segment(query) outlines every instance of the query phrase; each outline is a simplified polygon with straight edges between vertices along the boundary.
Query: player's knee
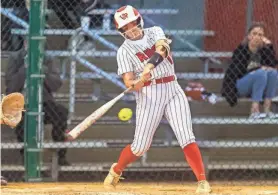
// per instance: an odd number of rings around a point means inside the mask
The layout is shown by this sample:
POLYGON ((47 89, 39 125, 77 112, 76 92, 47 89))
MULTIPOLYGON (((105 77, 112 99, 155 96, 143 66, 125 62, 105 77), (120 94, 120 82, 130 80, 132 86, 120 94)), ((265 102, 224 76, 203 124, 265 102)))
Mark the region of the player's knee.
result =
POLYGON ((267 79, 267 72, 265 70, 259 69, 260 70, 256 70, 254 73, 255 80, 256 79, 263 81, 266 81, 267 79))
POLYGON ((134 155, 138 156, 142 156, 144 153, 148 151, 149 147, 145 146, 147 147, 131 147, 131 149, 134 155))
POLYGON ((183 141, 185 142, 180 142, 180 146, 182 149, 186 147, 188 145, 194 143, 196 143, 195 137, 191 137, 190 139, 183 141))
POLYGON ((139 156, 143 156, 146 151, 147 153, 147 149, 143 149, 145 148, 141 149, 138 149, 133 152, 135 154, 133 155, 139 156))

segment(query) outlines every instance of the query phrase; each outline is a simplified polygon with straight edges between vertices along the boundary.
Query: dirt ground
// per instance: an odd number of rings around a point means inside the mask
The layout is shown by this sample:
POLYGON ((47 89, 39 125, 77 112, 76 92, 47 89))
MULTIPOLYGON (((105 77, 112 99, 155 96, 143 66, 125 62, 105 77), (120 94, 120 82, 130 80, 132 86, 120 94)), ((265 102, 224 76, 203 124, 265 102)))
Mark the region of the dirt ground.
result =
MULTIPOLYGON (((185 184, 165 183, 121 183, 118 188, 114 191, 108 191, 103 188, 101 183, 9 183, 7 186, 1 187, 1 194, 4 195, 191 195, 195 194, 196 184, 190 183, 185 184)), ((268 186, 236 185, 237 184, 229 185, 223 183, 211 183, 213 190, 212 195, 278 195, 278 187, 274 186, 268 186)))

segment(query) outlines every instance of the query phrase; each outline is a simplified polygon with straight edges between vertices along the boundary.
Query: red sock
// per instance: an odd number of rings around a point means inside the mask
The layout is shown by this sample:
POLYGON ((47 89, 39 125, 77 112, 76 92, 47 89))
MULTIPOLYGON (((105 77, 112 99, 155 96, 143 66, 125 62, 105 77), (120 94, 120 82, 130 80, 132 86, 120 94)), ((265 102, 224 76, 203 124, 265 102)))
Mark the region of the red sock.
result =
POLYGON ((206 180, 205 172, 203 163, 200 151, 198 145, 194 142, 184 147, 183 150, 185 157, 187 161, 194 173, 198 181, 205 180, 206 180))
POLYGON ((118 174, 120 175, 126 167, 129 164, 137 160, 139 157, 134 155, 131 150, 131 146, 129 145, 127 145, 122 151, 118 160, 118 162, 116 166, 114 167, 114 171, 118 174))

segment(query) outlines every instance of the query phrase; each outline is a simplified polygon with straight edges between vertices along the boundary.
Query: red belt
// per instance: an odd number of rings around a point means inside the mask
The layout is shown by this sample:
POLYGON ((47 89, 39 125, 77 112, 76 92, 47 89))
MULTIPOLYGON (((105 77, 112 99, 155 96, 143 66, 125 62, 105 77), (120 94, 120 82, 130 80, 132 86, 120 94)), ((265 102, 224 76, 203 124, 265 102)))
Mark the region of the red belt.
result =
POLYGON ((149 81, 144 83, 144 86, 148 86, 152 84, 152 83, 155 84, 167 83, 175 80, 175 76, 173 75, 171 76, 165 77, 153 80, 154 81, 149 81))

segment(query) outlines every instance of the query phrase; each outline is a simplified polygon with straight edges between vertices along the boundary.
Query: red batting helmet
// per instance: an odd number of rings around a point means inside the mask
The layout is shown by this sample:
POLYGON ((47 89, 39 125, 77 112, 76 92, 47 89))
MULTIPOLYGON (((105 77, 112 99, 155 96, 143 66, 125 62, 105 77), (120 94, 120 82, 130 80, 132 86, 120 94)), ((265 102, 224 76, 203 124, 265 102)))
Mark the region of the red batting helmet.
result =
POLYGON ((142 29, 144 24, 143 21, 142 16, 140 14, 136 9, 129 5, 121 7, 117 10, 114 16, 114 20, 116 27, 117 30, 120 30, 121 28, 129 23, 134 22, 132 21, 137 21, 138 25, 140 25, 142 29))

